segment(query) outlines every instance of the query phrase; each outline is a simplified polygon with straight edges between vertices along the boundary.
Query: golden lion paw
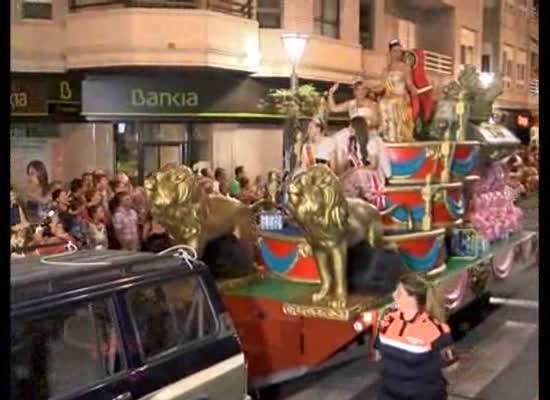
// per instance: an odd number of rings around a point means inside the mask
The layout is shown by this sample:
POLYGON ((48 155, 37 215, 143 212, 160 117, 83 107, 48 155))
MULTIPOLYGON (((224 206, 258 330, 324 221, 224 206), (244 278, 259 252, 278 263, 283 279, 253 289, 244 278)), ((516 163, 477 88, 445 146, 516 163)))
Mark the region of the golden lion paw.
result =
POLYGON ((344 309, 346 306, 346 299, 333 299, 335 300, 331 300, 329 304, 330 306, 331 307, 337 309, 344 309))
POLYGON ((321 288, 318 292, 314 293, 312 297, 313 302, 319 302, 325 298, 328 294, 329 290, 329 285, 321 287, 321 288))

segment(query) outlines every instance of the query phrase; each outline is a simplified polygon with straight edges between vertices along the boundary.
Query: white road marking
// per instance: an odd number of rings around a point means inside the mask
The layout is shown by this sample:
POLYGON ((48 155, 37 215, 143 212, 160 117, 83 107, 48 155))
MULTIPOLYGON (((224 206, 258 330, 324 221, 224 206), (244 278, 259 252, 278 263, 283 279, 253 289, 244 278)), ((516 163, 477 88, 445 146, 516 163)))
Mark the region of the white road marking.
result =
POLYGON ((514 307, 524 308, 539 309, 539 302, 537 301, 530 300, 516 299, 496 297, 491 297, 489 301, 491 304, 498 305, 502 305, 514 307))
MULTIPOLYGON (((536 324, 527 324, 514 321, 509 321, 495 330, 493 334, 487 336, 475 344, 474 348, 470 349, 467 356, 460 358, 460 363, 456 370, 450 371, 447 375, 449 382, 449 393, 468 398, 474 398, 515 359, 525 347, 538 328, 536 324)), ((456 347, 460 357, 460 342, 456 347)))

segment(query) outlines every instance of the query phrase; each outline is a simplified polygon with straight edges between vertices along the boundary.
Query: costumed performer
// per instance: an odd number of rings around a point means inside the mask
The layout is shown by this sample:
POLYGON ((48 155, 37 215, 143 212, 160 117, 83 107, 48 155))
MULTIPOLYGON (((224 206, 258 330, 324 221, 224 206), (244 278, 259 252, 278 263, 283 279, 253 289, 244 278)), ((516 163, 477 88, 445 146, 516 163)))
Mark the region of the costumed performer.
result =
POLYGON ((384 74, 385 78, 385 92, 380 104, 380 109, 382 117, 382 129, 385 141, 394 142, 407 142, 414 141, 414 123, 411 96, 417 96, 417 91, 412 80, 412 69, 404 60, 404 53, 401 45, 398 40, 392 40, 389 44, 389 60, 384 74))
MULTIPOLYGON (((337 82, 329 89, 328 104, 330 112, 336 113, 347 112, 351 120, 357 117, 363 117, 367 123, 368 129, 373 131, 378 129, 380 125, 380 117, 379 106, 376 100, 377 93, 373 89, 378 86, 377 82, 364 80, 360 77, 356 77, 353 82, 353 86, 354 98, 350 100, 336 104, 333 96, 340 86, 337 82)), ((357 139, 360 151, 364 160, 366 160, 366 144, 368 139, 366 137, 358 136, 357 139)))
POLYGON ((326 128, 326 124, 324 120, 318 116, 312 118, 308 125, 306 142, 302 148, 301 165, 299 166, 303 169, 306 169, 318 163, 327 164, 332 169, 334 170, 335 162, 335 147, 333 138, 325 136, 326 128))

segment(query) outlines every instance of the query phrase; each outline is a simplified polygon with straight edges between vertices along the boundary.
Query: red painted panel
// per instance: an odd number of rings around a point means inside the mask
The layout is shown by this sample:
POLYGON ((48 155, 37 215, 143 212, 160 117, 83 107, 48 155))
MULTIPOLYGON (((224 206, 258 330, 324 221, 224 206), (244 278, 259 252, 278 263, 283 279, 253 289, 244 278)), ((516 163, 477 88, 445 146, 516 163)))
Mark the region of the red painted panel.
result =
POLYGON ((418 155, 423 149, 419 147, 413 147, 404 145, 404 147, 388 147, 387 149, 388 155, 391 160, 398 161, 403 161, 410 160, 418 156, 418 155))
POLYGON ((421 255, 426 254, 430 249, 433 243, 436 238, 436 236, 429 238, 424 238, 420 239, 416 238, 408 240, 403 241, 399 243, 399 247, 405 251, 409 252, 410 254, 421 255))
POLYGON ((310 281, 318 280, 319 276, 314 258, 311 256, 307 257, 299 257, 292 269, 288 272, 288 276, 292 278, 298 279, 302 279, 310 281))

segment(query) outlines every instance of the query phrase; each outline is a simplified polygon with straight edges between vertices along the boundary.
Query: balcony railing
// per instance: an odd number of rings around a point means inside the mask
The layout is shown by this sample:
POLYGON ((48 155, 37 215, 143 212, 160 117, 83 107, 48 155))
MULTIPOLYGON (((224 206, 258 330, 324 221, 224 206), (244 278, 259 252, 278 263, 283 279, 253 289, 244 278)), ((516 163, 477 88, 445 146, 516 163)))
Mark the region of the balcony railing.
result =
POLYGON ((529 94, 534 97, 537 97, 539 94, 539 83, 538 79, 533 79, 530 81, 529 90, 529 94))
POLYGON ((453 66, 453 58, 449 56, 442 54, 430 51, 425 51, 425 67, 426 71, 432 72, 444 75, 453 75, 454 71, 453 66))
POLYGON ((203 9, 250 19, 254 18, 253 0, 69 0, 70 11, 75 11, 88 8, 109 7, 115 6, 137 8, 162 8, 185 9, 203 9))

